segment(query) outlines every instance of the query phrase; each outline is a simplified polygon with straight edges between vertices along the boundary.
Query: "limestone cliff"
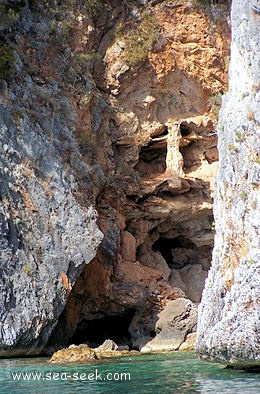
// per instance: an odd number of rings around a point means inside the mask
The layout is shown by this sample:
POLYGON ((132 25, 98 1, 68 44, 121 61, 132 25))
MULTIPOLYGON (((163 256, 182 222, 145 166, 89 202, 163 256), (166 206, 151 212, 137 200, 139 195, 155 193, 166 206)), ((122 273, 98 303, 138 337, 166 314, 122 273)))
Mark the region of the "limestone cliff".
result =
POLYGON ((260 365, 259 306, 259 290, 260 286, 259 269, 260 260, 259 241, 259 187, 260 173, 259 150, 259 135, 260 65, 259 61, 260 41, 260 9, 258 1, 247 2, 239 0, 234 0, 232 7, 232 33, 231 60, 229 74, 229 90, 223 101, 218 128, 220 165, 217 183, 217 195, 215 201, 215 210, 216 232, 212 266, 210 270, 200 307, 197 343, 197 351, 201 358, 218 361, 243 368, 260 365))
POLYGON ((39 353, 45 345, 66 303, 67 297, 83 266, 90 262, 95 255, 102 238, 102 234, 96 224, 96 211, 91 205, 91 201, 81 204, 76 197, 79 188, 77 172, 82 171, 87 187, 93 188, 89 168, 83 162, 74 134, 77 117, 72 105, 70 98, 53 78, 45 79, 28 68, 33 66, 26 63, 26 50, 33 50, 28 40, 27 48, 21 47, 23 38, 33 27, 32 16, 23 2, 17 2, 21 20, 16 19, 15 9, 11 8, 4 19, 1 34, 6 40, 1 40, 1 55, 2 87, 0 101, 0 289, 0 355, 9 356, 23 354, 30 355, 39 353), (14 47, 18 50, 11 56, 11 47, 7 45, 9 30, 14 22, 20 25, 12 27, 16 33, 14 47), (13 80, 7 86, 9 67, 15 67, 13 80), (5 64, 7 56, 9 64, 5 64), (13 64, 9 60, 13 57, 13 64))
POLYGON ((226 89, 229 54, 229 7, 221 1, 202 3, 198 1, 106 1, 6 0, 0 4, 5 19, 0 20, 1 144, 1 289, 1 355, 37 354, 44 348, 46 353, 67 344, 85 342, 96 345, 108 338, 140 348, 149 342, 149 349, 178 349, 185 338, 196 331, 196 311, 210 264, 214 232, 212 209, 214 182, 218 164, 216 120, 220 97, 226 89))

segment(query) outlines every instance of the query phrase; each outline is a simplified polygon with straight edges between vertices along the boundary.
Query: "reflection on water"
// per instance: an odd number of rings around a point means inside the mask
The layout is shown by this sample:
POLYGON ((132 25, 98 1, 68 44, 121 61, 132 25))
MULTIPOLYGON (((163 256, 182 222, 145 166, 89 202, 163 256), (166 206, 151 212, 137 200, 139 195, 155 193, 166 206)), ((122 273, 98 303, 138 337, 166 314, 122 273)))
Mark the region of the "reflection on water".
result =
POLYGON ((153 355, 143 355, 110 360, 89 364, 55 365, 48 364, 47 359, 40 358, 34 359, 12 359, 0 360, 0 394, 40 394, 44 393, 59 394, 70 394, 77 393, 98 394, 109 393, 113 394, 132 393, 138 394, 159 393, 179 393, 183 394, 190 393, 209 393, 256 394, 260 393, 260 387, 259 376, 254 373, 249 373, 227 369, 217 364, 206 363, 196 359, 195 355, 190 353, 176 353, 153 355), (29 376, 31 380, 25 380, 29 376))

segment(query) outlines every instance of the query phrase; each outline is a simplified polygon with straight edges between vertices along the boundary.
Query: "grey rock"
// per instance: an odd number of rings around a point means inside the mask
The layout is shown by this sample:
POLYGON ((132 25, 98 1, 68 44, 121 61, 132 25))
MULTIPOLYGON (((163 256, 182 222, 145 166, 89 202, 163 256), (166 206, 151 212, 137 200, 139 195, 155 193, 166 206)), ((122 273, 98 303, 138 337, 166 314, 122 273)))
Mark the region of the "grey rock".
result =
POLYGON ((197 320, 197 307, 189 299, 180 298, 174 301, 170 301, 163 311, 158 314, 158 320, 156 323, 156 331, 157 335, 152 340, 148 342, 141 348, 141 352, 148 352, 168 351, 177 350, 184 341, 187 334, 195 331, 197 320))
POLYGON ((203 267, 199 264, 195 264, 193 265, 188 265, 183 268, 179 271, 181 278, 185 285, 185 289, 182 290, 184 290, 187 297, 192 301, 196 303, 200 303, 202 294, 205 284, 205 280, 207 277, 208 273, 201 268, 203 267))
POLYGON ((113 340, 109 339, 108 339, 106 340, 105 340, 103 344, 102 344, 98 347, 93 350, 95 350, 103 352, 108 351, 118 350, 118 346, 113 340))
POLYGON ((260 335, 259 326, 260 308, 259 303, 260 273, 259 228, 260 222, 259 211, 259 164, 257 160, 259 156, 259 106, 260 62, 259 58, 260 44, 259 16, 252 12, 250 5, 255 12, 259 2, 245 2, 241 0, 233 0, 232 5, 232 31, 231 60, 229 72, 229 90, 223 100, 219 123, 219 143, 220 165, 217 183, 217 194, 215 202, 215 211, 216 233, 212 267, 209 273, 199 310, 198 332, 196 347, 198 355, 205 360, 212 360, 242 368, 249 368, 259 366, 260 362, 260 335))
POLYGON ((77 178, 78 169, 77 164, 83 162, 73 133, 77 119, 71 100, 57 84, 50 82, 41 87, 35 82, 21 70, 20 82, 9 86, 9 96, 15 104, 10 104, 10 100, 1 99, 0 108, 0 285, 0 356, 10 356, 39 354, 47 342, 66 303, 67 297, 80 272, 93 258, 102 239, 102 234, 96 225, 97 215, 91 204, 91 190, 93 186, 89 169, 85 163, 85 182, 90 191, 89 203, 84 206, 75 197, 82 179, 77 178), (43 97, 44 105, 33 106, 35 97, 43 97), (64 153, 68 149, 71 153, 70 160, 64 160, 64 153), (59 114, 55 114, 54 108, 60 108, 59 114))

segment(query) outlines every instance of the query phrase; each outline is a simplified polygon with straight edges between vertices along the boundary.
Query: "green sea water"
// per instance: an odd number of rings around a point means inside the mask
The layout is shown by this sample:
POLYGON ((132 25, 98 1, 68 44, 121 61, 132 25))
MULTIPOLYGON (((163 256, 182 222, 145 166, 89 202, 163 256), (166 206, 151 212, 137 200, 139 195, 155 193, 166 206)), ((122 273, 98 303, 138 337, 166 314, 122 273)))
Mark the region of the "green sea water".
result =
POLYGON ((30 394, 72 394, 76 393, 97 394, 107 393, 111 394, 168 393, 207 393, 222 394, 226 393, 239 394, 260 393, 260 382, 258 374, 228 369, 218 364, 202 362, 192 353, 176 353, 153 355, 144 355, 107 360, 103 362, 63 365, 50 365, 47 358, 4 359, 0 360, 0 394, 15 394, 19 393, 30 394))

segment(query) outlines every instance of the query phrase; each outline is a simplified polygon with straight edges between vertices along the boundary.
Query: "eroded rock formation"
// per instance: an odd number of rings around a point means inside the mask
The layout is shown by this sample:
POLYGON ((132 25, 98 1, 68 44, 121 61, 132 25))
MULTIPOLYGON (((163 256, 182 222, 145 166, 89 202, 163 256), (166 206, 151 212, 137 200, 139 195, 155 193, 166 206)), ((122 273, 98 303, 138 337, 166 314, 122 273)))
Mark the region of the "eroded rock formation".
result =
POLYGON ((108 338, 124 344, 144 343, 144 337, 149 341, 162 330, 159 314, 176 302, 184 307, 176 315, 179 327, 185 325, 182 316, 189 320, 189 329, 177 337, 178 347, 196 327, 194 312, 199 302, 210 262, 214 232, 212 226, 212 202, 217 165, 216 113, 219 96, 225 91, 229 46, 228 7, 222 4, 195 4, 189 1, 135 2, 111 0, 100 2, 48 1, 6 1, 3 6, 8 18, 1 25, 1 48, 12 71, 1 70, 1 153, 2 167, 1 200, 3 236, 1 264, 3 271, 1 335, 2 354, 8 355, 8 349, 13 349, 13 354, 37 354, 48 341, 45 353, 71 343, 87 342, 95 347, 108 338), (98 213, 96 226, 95 209, 98 213))
POLYGON ((220 362, 238 367, 246 368, 259 367, 260 362, 259 321, 259 290, 260 286, 259 271, 260 256, 259 251, 259 178, 260 173, 259 154, 259 125, 260 73, 259 53, 260 47, 259 13, 260 9, 258 1, 245 2, 240 0, 234 0, 232 7, 232 36, 229 91, 224 97, 218 129, 219 137, 220 168, 217 183, 217 196, 215 201, 216 234, 212 266, 209 273, 200 308, 197 343, 197 351, 201 358, 220 362))

